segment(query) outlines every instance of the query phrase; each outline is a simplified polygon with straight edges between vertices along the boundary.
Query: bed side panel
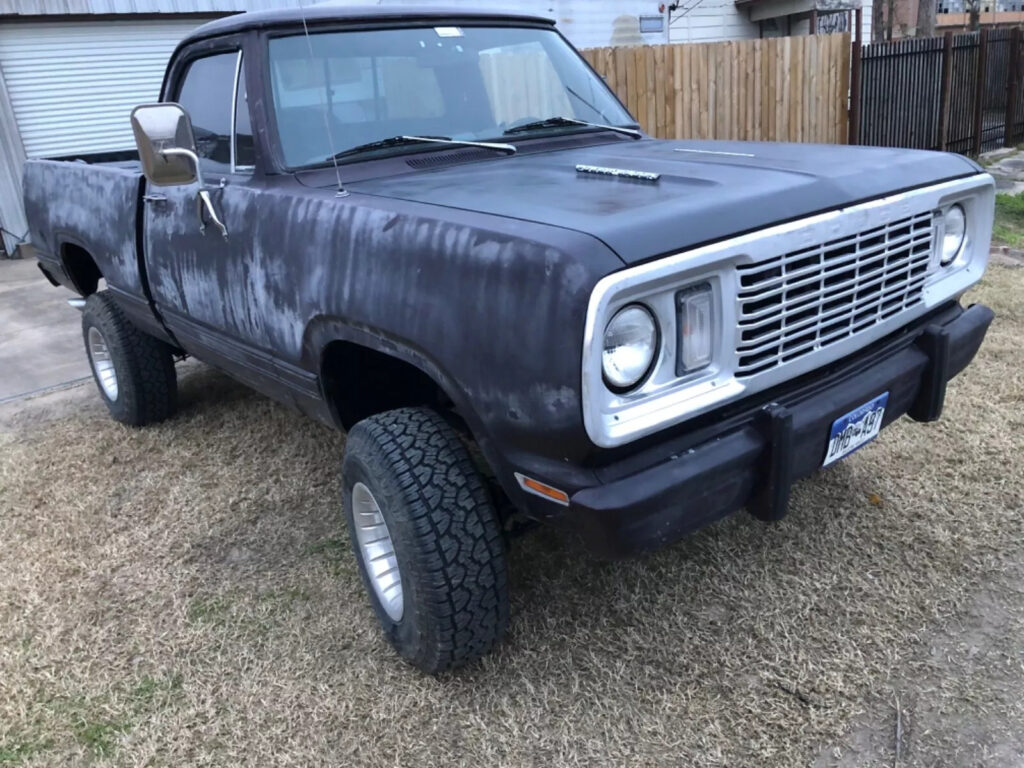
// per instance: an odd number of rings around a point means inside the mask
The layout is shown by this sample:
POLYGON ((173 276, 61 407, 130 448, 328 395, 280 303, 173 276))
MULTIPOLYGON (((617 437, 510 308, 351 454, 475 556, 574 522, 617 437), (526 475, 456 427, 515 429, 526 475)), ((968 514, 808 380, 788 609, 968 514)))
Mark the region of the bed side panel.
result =
POLYGON ((32 241, 43 259, 60 260, 62 246, 69 242, 89 251, 110 287, 133 297, 144 298, 137 257, 137 209, 140 192, 141 174, 136 170, 110 165, 41 160, 31 160, 25 165, 24 184, 25 205, 32 241))

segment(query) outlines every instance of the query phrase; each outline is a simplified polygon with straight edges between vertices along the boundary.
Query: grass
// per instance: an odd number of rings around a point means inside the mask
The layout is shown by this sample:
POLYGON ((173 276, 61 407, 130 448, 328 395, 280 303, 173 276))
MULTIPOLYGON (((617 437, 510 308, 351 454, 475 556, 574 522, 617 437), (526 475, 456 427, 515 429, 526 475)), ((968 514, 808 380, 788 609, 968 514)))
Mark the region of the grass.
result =
POLYGON ((90 387, 0 410, 0 766, 535 765, 797 766, 892 765, 897 708, 906 740, 899 766, 1013 764, 1024 751, 1021 652, 1024 610, 1000 608, 1024 587, 1024 350, 1024 270, 994 268, 968 299, 987 302, 1000 313, 977 362, 951 384, 944 419, 929 426, 902 420, 850 458, 796 486, 789 516, 770 527, 738 514, 646 559, 600 564, 571 551, 547 531, 517 541, 512 552, 512 625, 509 640, 480 664, 438 680, 422 677, 396 660, 379 636, 341 524, 337 473, 345 439, 197 365, 181 380, 182 413, 168 424, 137 431, 110 422, 90 387))
POLYGON ((993 232, 993 240, 995 244, 1006 245, 1012 248, 1019 248, 1024 247, 1024 193, 1014 195, 999 193, 996 197, 996 203, 995 220, 993 232))
POLYGON ((27 764, 38 758, 44 758, 43 764, 53 763, 48 758, 58 742, 55 735, 63 737, 65 748, 77 754, 87 762, 113 757, 124 739, 142 722, 148 720, 165 707, 172 706, 174 698, 181 690, 183 677, 177 673, 164 676, 144 675, 134 683, 114 685, 98 694, 58 693, 59 687, 38 690, 33 698, 20 702, 23 718, 14 725, 21 730, 11 730, 9 724, 0 725, 0 766, 27 764))
POLYGON ((114 752, 118 737, 128 732, 131 728, 131 723, 124 721, 80 721, 73 724, 73 733, 78 742, 84 746, 96 757, 105 757, 110 755, 114 752))
POLYGON ((16 734, 12 734, 0 742, 0 766, 6 766, 15 765, 26 761, 35 755, 45 753, 51 746, 51 742, 41 738, 24 736, 16 734))

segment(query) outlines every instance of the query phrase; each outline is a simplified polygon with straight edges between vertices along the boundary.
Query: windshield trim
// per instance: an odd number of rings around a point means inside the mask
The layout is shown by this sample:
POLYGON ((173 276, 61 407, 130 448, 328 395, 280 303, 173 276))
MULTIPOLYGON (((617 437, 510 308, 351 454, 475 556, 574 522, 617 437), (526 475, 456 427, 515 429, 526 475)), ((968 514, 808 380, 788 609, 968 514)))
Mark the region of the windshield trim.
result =
MULTIPOLYGON (((264 102, 270 165, 278 172, 291 174, 333 167, 332 160, 302 165, 288 165, 285 160, 274 106, 269 42, 273 39, 306 34, 299 22, 295 27, 266 29, 259 31, 259 67, 264 102)), ((602 77, 551 20, 520 18, 497 19, 474 17, 462 17, 454 13, 445 23, 468 28, 494 28, 535 29, 551 32, 560 37, 586 69, 591 73, 596 82, 622 109, 624 113, 633 118, 627 107, 602 77)), ((364 23, 347 23, 335 20, 309 25, 309 35, 399 29, 431 29, 438 25, 437 20, 421 18, 411 19, 394 19, 368 20, 364 23)), ((338 165, 351 165, 370 160, 382 159, 395 155, 443 151, 443 147, 410 145, 369 151, 338 161, 338 165)), ((488 137, 478 141, 503 141, 507 143, 546 137, 535 135, 533 131, 519 135, 488 137)), ((583 126, 554 126, 557 132, 584 133, 609 130, 583 126)), ((638 122, 633 122, 636 127, 641 130, 638 122)))

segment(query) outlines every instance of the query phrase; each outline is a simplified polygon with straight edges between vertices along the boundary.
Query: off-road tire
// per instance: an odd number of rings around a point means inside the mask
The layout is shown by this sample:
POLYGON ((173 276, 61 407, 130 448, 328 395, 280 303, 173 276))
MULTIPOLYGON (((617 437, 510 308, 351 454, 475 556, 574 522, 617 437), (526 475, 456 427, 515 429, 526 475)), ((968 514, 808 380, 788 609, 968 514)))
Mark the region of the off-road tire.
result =
POLYGON ((434 674, 469 663, 490 651, 507 630, 509 612, 506 559, 501 524, 483 478, 455 430, 436 412, 423 408, 402 408, 376 415, 357 423, 348 434, 342 475, 345 514, 361 576, 385 636, 403 658, 424 672, 434 674), (355 483, 367 485, 379 506, 394 545, 403 591, 404 611, 398 622, 391 620, 375 593, 356 538, 352 496, 355 483))
POLYGON ((121 310, 104 290, 88 296, 82 315, 83 340, 96 384, 112 418, 122 423, 134 426, 142 426, 162 421, 174 414, 177 400, 177 383, 172 350, 168 345, 140 331, 126 318, 121 310), (116 374, 117 394, 113 399, 105 392, 97 374, 89 341, 90 328, 97 328, 105 342, 116 374))

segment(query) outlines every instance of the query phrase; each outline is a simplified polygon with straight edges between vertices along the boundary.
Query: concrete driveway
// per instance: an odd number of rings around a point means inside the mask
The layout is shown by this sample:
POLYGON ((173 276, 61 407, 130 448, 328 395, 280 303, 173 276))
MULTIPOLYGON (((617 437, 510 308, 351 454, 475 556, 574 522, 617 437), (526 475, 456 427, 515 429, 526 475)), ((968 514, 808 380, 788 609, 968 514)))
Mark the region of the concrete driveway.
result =
POLYGON ((34 258, 17 260, 0 260, 0 403, 33 393, 84 379, 91 376, 81 336, 79 312, 68 305, 66 300, 74 295, 66 289, 53 287, 39 271, 34 258))

